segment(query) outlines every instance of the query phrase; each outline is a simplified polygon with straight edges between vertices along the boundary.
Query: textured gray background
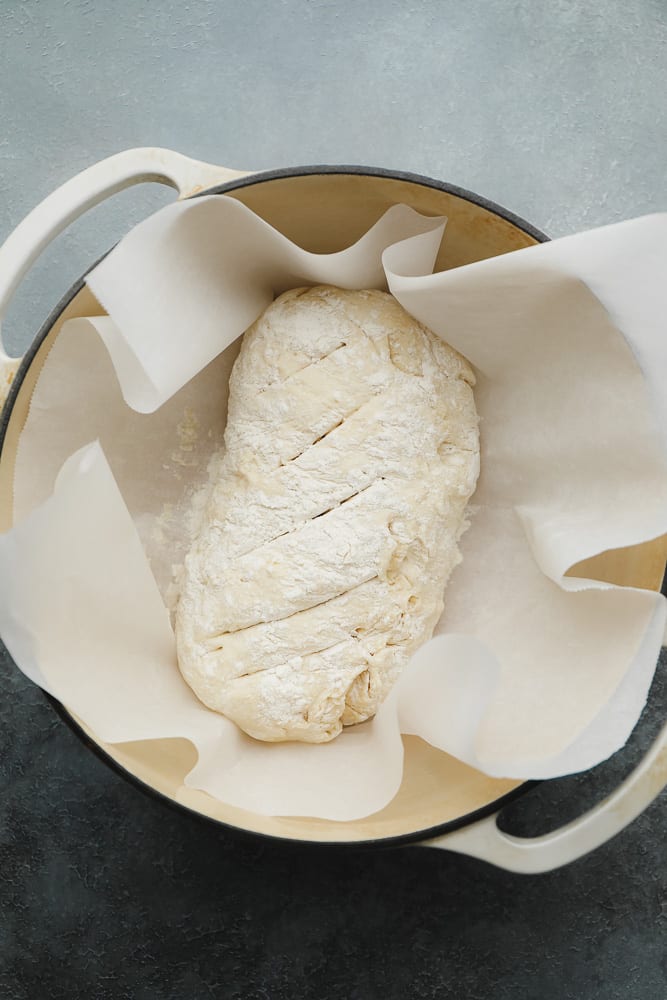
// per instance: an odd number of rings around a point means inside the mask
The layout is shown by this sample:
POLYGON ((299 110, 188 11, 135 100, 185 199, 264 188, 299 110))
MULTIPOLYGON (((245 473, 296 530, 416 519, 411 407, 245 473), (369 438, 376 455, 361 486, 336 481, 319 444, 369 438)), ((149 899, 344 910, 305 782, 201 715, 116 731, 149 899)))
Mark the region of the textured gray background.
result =
MULTIPOLYGON (((463 185, 496 200, 555 236, 667 207, 667 3, 663 0, 517 0, 393 2, 380 0, 125 2, 109 0, 0 0, 0 239, 52 188, 100 157, 133 145, 164 145, 212 162, 257 169, 316 162, 372 164, 416 171, 463 185)), ((371 853, 307 851, 267 845, 194 822, 139 794, 90 755, 4 657, 0 667, 0 996, 10 998, 100 998, 449 997, 665 1000, 667 996, 667 801, 665 796, 616 841, 563 872, 522 880, 465 859, 417 849, 371 853)), ((45 255, 23 287, 5 323, 6 338, 17 348, 25 345, 66 287, 132 223, 174 196, 168 190, 150 186, 124 193, 71 228, 45 255)), ((641 752, 667 711, 666 665, 661 664, 648 711, 630 748, 594 773, 544 785, 512 809, 505 823, 525 833, 549 829, 613 786, 641 752)))

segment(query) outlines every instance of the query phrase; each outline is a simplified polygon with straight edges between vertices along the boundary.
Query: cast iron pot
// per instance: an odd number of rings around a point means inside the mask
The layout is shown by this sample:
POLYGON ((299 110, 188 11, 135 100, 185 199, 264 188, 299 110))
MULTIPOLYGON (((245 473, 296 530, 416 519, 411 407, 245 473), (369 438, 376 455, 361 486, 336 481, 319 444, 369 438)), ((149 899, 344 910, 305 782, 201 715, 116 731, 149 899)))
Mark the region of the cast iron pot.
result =
MULTIPOLYGON (((533 784, 487 777, 416 738, 405 737, 405 774, 398 795, 380 813, 351 822, 264 816, 232 808, 182 783, 195 761, 195 749, 187 740, 173 739, 117 745, 103 744, 60 703, 49 700, 90 749, 132 781, 173 804, 225 825, 269 837, 310 843, 384 845, 415 842, 475 856, 516 872, 546 871, 569 862, 607 841, 644 809, 667 783, 667 725, 641 764, 612 796, 574 822, 548 835, 525 840, 499 831, 496 820, 499 808, 533 784)), ((200 163, 168 150, 147 148, 126 151, 100 162, 70 180, 34 209, 0 248, 0 318, 22 277, 49 242, 80 214, 112 194, 138 182, 155 181, 174 186, 182 198, 221 193, 239 200, 299 245, 313 252, 335 252, 355 242, 392 204, 403 203, 426 215, 448 217, 447 233, 434 270, 442 270, 530 246, 548 238, 524 220, 474 194, 427 177, 367 167, 299 167, 253 174, 200 163)), ((102 312, 82 279, 71 288, 42 327, 20 365, 4 410, 0 431, 0 531, 12 526, 12 490, 15 455, 32 393, 47 355, 66 319, 102 312)), ((576 568, 580 575, 659 590, 667 551, 664 538, 644 545, 605 554, 576 568)))

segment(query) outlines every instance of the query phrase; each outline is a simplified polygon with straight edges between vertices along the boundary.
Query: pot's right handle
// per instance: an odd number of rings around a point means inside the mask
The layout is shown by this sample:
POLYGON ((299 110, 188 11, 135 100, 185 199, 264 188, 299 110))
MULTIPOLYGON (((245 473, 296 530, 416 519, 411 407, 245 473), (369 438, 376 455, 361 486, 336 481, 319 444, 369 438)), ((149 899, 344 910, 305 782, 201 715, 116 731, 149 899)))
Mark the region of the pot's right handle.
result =
POLYGON ((570 863, 600 846, 618 833, 642 813, 667 785, 667 725, 665 725, 649 751, 637 767, 612 794, 591 810, 576 820, 548 834, 533 838, 521 838, 504 833, 497 826, 497 814, 472 824, 452 833, 423 842, 424 846, 437 847, 478 858, 509 871, 528 874, 546 872, 570 863))
MULTIPOLYGON (((147 147, 127 150, 111 156, 84 170, 51 193, 23 219, 0 248, 0 324, 15 291, 28 270, 47 245, 69 225, 88 210, 112 195, 137 183, 153 181, 167 184, 177 189, 181 199, 208 187, 245 176, 246 172, 213 165, 191 159, 171 150, 147 147)), ((15 366, 16 362, 6 357, 0 344, 0 362, 15 366)))

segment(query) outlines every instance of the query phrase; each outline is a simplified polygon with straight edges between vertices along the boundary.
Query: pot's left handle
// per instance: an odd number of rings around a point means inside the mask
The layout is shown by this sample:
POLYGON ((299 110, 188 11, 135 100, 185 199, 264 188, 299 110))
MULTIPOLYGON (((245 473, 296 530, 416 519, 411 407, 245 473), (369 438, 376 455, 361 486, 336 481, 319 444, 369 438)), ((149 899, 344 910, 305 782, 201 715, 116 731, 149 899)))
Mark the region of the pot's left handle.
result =
MULTIPOLYGON (((25 217, 0 248, 0 324, 14 292, 36 259, 52 240, 85 212, 110 196, 137 183, 158 182, 173 186, 182 198, 214 185, 244 176, 248 173, 201 162, 167 149, 146 147, 127 150, 111 156, 86 169, 55 190, 25 217)), ((0 364, 16 367, 16 362, 5 355, 0 339, 0 364)))

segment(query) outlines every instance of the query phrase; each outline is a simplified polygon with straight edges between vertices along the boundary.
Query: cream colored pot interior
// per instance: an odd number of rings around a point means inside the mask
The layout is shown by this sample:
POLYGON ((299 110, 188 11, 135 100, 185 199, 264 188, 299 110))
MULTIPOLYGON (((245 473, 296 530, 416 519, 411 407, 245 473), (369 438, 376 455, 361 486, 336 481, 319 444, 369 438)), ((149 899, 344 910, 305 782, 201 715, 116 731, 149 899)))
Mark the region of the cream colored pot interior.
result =
MULTIPOLYGON (((183 778, 195 763, 195 750, 188 741, 177 739, 109 746, 98 742, 92 733, 87 733, 115 762, 146 785, 196 812, 243 829, 295 840, 330 842, 368 841, 412 835, 459 819, 488 806, 520 785, 517 781, 491 779, 413 737, 405 737, 405 773, 399 793, 385 809, 365 819, 345 823, 304 818, 265 817, 231 808, 200 792, 184 787, 183 778)), ((531 245, 535 239, 495 213, 457 196, 414 181, 356 174, 318 174, 263 180, 229 192, 301 246, 315 252, 334 252, 354 242, 393 204, 404 203, 425 214, 448 216, 447 234, 435 268, 442 270, 531 245)), ((102 312, 85 286, 66 308, 41 345, 22 384, 11 415, 0 464, 0 527, 3 531, 12 524, 12 491, 14 456, 33 389, 46 356, 66 319, 102 312)), ((659 589, 667 555, 667 544, 664 538, 647 544, 606 553, 575 568, 572 575, 591 576, 621 584, 659 589)))

